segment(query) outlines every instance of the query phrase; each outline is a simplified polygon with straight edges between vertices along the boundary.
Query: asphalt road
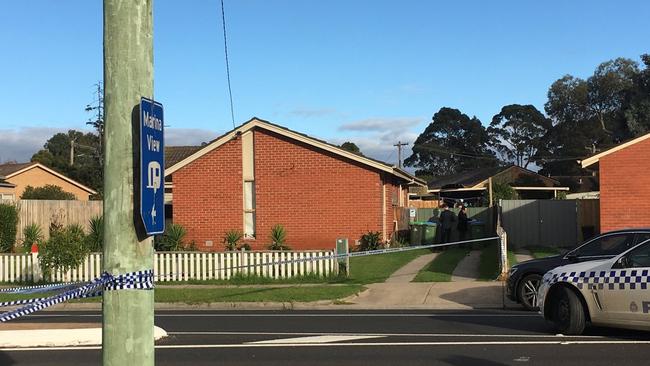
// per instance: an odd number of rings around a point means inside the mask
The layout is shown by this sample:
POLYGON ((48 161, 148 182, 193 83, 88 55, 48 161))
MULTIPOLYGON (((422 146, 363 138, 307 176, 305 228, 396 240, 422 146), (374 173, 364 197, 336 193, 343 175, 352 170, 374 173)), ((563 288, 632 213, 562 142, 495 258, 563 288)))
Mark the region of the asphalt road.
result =
MULTIPOLYGON (((650 355, 650 333, 600 328, 591 328, 584 336, 574 337, 555 335, 537 314, 513 311, 473 311, 435 312, 417 311, 263 312, 181 311, 175 312, 156 312, 156 324, 166 330, 170 336, 156 344, 156 365, 427 365, 590 365, 646 365, 650 355)), ((101 365, 100 347, 85 348, 22 350, 0 350, 0 365, 101 365)), ((44 312, 30 317, 25 321, 60 322, 97 322, 101 320, 99 314, 74 312, 60 313, 44 312)))

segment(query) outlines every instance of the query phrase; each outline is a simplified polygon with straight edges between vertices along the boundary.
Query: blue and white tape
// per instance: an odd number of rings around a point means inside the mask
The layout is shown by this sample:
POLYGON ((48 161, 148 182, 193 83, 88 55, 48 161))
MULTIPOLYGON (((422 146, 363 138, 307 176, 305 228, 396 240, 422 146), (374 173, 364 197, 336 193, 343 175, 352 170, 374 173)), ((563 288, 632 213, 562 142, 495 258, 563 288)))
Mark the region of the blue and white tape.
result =
POLYGON ((250 268, 260 266, 280 265, 323 260, 340 259, 364 256, 383 254, 402 252, 415 250, 439 248, 446 247, 454 245, 471 243, 495 240, 499 240, 499 237, 491 237, 487 238, 476 239, 438 244, 434 244, 414 246, 393 248, 389 248, 366 251, 355 252, 312 257, 287 260, 263 263, 259 263, 216 269, 221 271, 250 268))
POLYGON ((115 276, 105 272, 98 278, 83 285, 49 297, 35 299, 11 301, 0 304, 0 306, 5 306, 26 305, 15 310, 0 314, 0 322, 4 322, 21 317, 71 299, 93 297, 102 295, 104 290, 106 291, 128 289, 140 289, 149 290, 154 288, 153 281, 153 270, 138 271, 115 276))

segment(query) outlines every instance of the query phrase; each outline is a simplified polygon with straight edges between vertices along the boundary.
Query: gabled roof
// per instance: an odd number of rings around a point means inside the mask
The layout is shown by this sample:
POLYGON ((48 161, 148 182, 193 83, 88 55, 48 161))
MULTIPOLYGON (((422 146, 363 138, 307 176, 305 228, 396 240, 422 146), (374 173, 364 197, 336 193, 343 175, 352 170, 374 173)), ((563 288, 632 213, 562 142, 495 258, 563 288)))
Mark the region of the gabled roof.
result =
POLYGON ((581 161, 582 168, 584 168, 599 162, 600 158, 608 155, 623 149, 640 142, 650 138, 650 133, 648 133, 619 145, 618 145, 600 153, 592 156, 588 158, 581 161))
POLYGON ((175 164, 191 155, 202 148, 202 146, 165 146, 165 152, 164 150, 165 160, 165 169, 167 169, 175 164))
POLYGON ((11 163, 1 164, 0 167, 0 176, 3 176, 4 179, 8 178, 13 175, 17 172, 29 167, 37 163, 30 162, 26 162, 28 163, 11 163))
POLYGON ((505 173, 510 170, 518 170, 526 174, 534 176, 553 185, 558 185, 559 181, 539 174, 530 170, 511 164, 512 165, 505 166, 489 167, 476 169, 452 175, 442 177, 432 180, 429 184, 429 189, 439 189, 444 187, 463 188, 478 188, 485 185, 490 177, 495 177, 505 173))
MULTIPOLYGON (((240 135, 255 128, 263 129, 306 144, 376 169, 382 171, 386 172, 412 183, 420 185, 426 185, 425 181, 410 174, 401 169, 377 160, 363 156, 358 155, 326 142, 272 123, 255 117, 245 123, 219 137, 185 157, 171 165, 165 171, 166 176, 172 174, 178 170, 240 135)), ((186 154, 189 149, 183 150, 186 154)))
POLYGON ((42 169, 57 177, 66 181, 86 191, 91 194, 96 194, 97 192, 90 188, 50 168, 49 168, 42 164, 37 162, 27 162, 29 163, 5 164, 0 165, 0 175, 4 175, 5 179, 9 179, 14 176, 18 175, 29 170, 37 167, 42 169))

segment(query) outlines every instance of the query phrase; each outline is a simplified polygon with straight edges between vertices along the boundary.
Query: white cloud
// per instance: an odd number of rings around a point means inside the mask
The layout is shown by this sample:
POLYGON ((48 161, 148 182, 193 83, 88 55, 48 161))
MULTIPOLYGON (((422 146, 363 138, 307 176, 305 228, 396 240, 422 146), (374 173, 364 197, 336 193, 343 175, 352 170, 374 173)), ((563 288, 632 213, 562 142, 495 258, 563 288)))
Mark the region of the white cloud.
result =
POLYGON ((340 113, 336 109, 330 108, 295 108, 289 112, 290 115, 298 117, 307 118, 317 118, 337 115, 340 113))
POLYGON ((397 131, 413 127, 424 121, 422 118, 410 117, 399 117, 397 118, 372 118, 355 121, 343 124, 339 128, 340 131, 359 131, 374 132, 397 131))
POLYGON ((222 133, 207 129, 189 128, 165 128, 165 146, 186 146, 199 145, 203 142, 209 142, 222 134, 222 133))
POLYGON ((30 160, 32 155, 42 148, 46 141, 56 133, 65 132, 72 128, 31 127, 25 127, 16 129, 0 129, 0 163, 8 161, 26 162, 30 160))

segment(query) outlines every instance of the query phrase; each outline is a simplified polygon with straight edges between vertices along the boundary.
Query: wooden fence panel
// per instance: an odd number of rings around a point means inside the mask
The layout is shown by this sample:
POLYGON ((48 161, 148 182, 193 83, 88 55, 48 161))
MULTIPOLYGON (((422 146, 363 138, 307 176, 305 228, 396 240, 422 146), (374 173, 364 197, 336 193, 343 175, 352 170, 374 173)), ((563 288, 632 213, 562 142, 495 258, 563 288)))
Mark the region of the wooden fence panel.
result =
POLYGON ((51 224, 55 224, 65 226, 73 224, 80 224, 88 233, 90 219, 97 216, 101 216, 103 211, 103 201, 54 200, 17 200, 15 203, 19 213, 18 217, 17 234, 17 242, 21 243, 23 239, 23 229, 27 226, 33 223, 37 224, 41 229, 45 239, 49 239, 49 229, 51 224))

